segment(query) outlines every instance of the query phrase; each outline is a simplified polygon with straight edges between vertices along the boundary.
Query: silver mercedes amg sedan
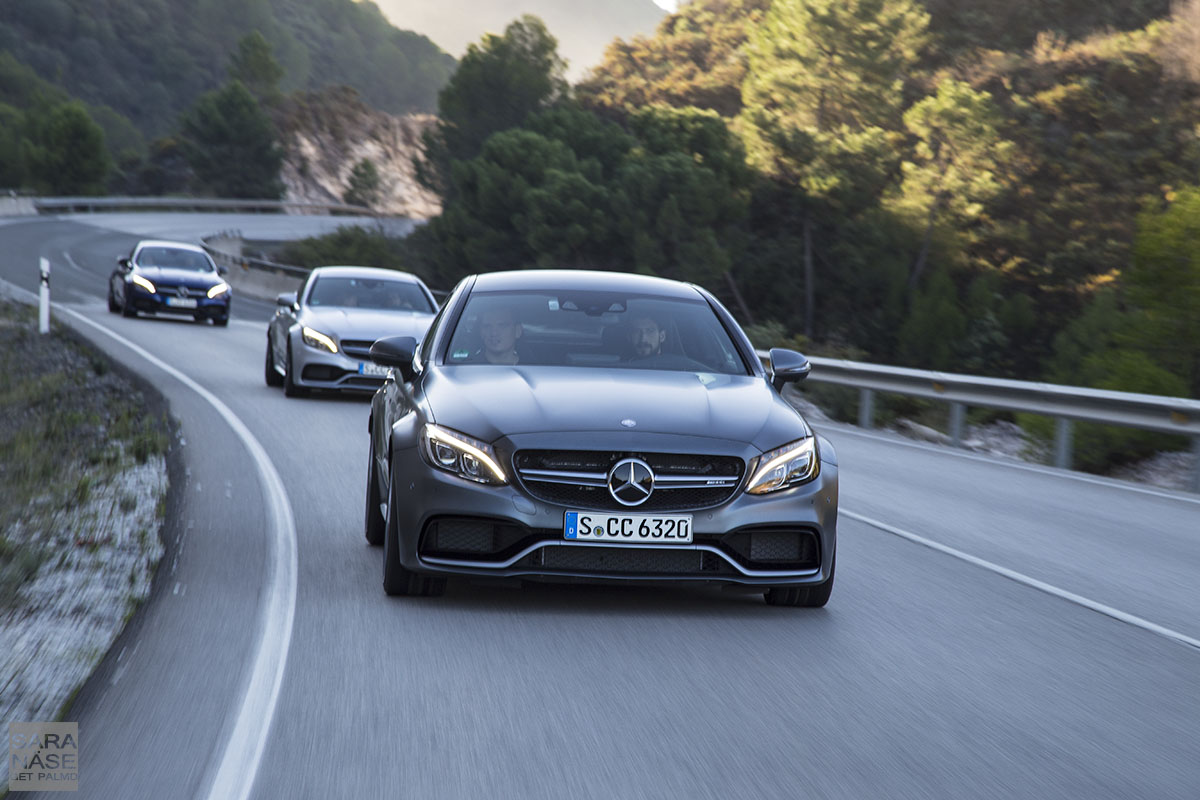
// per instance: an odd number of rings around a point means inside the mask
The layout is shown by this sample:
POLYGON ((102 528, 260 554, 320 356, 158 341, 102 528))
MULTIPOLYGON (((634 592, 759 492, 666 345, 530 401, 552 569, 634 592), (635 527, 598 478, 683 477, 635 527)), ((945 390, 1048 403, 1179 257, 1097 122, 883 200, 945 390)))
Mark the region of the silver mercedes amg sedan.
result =
POLYGON ((275 314, 268 325, 264 375, 267 386, 283 386, 286 396, 299 396, 312 389, 374 391, 383 383, 387 370, 370 361, 367 351, 377 338, 400 335, 422 338, 438 305, 428 287, 413 274, 386 269, 352 266, 330 266, 313 269, 299 292, 279 294, 275 314))
POLYGON ((530 270, 469 276, 454 289, 419 346, 415 336, 393 336, 374 342, 369 354, 389 375, 372 399, 364 530, 369 543, 383 546, 383 585, 388 594, 436 595, 452 576, 550 581, 707 582, 763 593, 769 604, 797 606, 825 606, 834 583, 839 470, 834 450, 779 393, 784 384, 807 376, 809 361, 796 351, 772 349, 767 370, 730 314, 712 295, 697 286, 644 276, 603 272, 530 270))

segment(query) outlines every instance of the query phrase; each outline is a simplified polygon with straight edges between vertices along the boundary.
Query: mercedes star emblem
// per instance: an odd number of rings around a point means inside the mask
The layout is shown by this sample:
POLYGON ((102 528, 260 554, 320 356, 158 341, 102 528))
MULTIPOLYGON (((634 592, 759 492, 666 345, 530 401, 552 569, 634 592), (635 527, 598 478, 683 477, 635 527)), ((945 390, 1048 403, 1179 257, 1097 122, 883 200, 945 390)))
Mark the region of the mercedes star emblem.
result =
POLYGON ((653 492, 654 476, 652 469, 645 461, 635 458, 627 458, 618 462, 610 471, 608 477, 608 486, 610 493, 617 502, 625 506, 637 506, 646 501, 653 492))

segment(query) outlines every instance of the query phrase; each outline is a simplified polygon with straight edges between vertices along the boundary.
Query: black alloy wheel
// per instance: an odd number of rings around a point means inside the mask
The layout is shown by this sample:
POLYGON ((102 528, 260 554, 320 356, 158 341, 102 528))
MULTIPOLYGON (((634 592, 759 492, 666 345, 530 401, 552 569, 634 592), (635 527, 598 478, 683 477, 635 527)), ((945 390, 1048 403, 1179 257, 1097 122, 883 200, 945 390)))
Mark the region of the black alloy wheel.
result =
POLYGON ((364 516, 364 525, 365 537, 368 543, 373 546, 378 546, 384 543, 386 519, 381 509, 380 493, 378 487, 373 436, 369 447, 368 460, 367 481, 364 516))
POLYGON ((777 606, 807 607, 816 608, 825 606, 830 598, 833 587, 836 564, 836 553, 830 567, 829 577, 824 583, 813 586, 791 587, 773 587, 764 592, 764 598, 767 604, 777 606))
POLYGON ((284 392, 287 397, 298 397, 302 396, 306 393, 305 389, 294 382, 294 366, 291 343, 288 342, 285 369, 285 373, 283 377, 283 382, 284 392))
POLYGON ((270 387, 278 387, 283 385, 283 378, 274 367, 273 358, 273 353, 269 334, 268 333, 265 359, 264 372, 264 377, 266 385, 270 387))

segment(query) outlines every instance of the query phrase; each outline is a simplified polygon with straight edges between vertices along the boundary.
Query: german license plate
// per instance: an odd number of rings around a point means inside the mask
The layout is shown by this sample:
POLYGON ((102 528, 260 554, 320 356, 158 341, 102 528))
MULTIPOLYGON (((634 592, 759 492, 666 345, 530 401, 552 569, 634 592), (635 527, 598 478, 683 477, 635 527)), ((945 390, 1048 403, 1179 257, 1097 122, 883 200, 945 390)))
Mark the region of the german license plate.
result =
POLYGON ((197 300, 190 298, 167 297, 165 300, 166 304, 170 307, 176 308, 193 309, 197 308, 197 300))
POLYGON ((386 378, 388 373, 388 368, 379 365, 372 362, 360 362, 358 371, 360 375, 373 377, 386 378))
POLYGON ((691 515, 644 515, 569 511, 565 513, 564 538, 569 540, 588 541, 651 543, 666 544, 687 544, 693 541, 691 515))

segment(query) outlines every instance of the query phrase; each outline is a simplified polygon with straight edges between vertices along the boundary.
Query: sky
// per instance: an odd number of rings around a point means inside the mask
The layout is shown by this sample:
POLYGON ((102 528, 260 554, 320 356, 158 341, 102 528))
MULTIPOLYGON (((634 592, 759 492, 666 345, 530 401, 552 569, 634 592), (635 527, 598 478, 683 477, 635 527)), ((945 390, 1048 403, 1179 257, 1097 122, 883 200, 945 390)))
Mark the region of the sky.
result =
POLYGON ((676 0, 653 0, 657 5, 669 12, 675 12, 677 3, 676 0))

